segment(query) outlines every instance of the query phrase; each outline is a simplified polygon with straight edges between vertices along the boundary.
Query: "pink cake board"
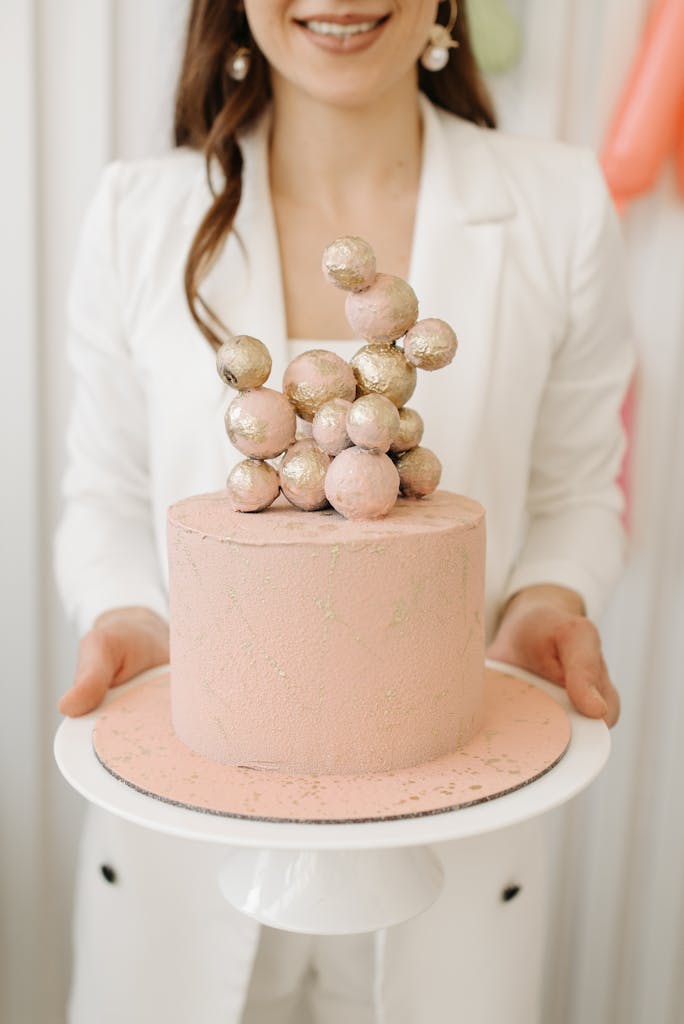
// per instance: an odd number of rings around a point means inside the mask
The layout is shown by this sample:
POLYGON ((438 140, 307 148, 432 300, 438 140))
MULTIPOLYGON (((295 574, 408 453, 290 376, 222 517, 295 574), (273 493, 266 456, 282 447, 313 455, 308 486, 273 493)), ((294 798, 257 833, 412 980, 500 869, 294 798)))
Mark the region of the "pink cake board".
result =
POLYGON ((553 698, 527 680, 487 667, 485 681, 485 716, 482 731, 457 752, 406 770, 360 775, 290 775, 278 772, 218 764, 190 750, 176 737, 171 724, 168 672, 145 680, 109 703, 97 719, 93 733, 93 747, 98 760, 116 778, 139 791, 167 803, 211 814, 267 821, 282 821, 333 824, 411 818, 472 806, 517 790, 546 773, 558 763, 569 746, 571 729, 567 713, 553 698))

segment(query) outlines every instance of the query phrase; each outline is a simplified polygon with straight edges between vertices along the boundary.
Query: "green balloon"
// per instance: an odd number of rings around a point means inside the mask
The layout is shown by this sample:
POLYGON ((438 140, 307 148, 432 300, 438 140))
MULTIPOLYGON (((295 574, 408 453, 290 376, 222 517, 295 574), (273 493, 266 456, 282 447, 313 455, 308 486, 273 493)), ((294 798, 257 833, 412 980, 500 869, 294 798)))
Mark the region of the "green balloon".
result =
POLYGON ((474 55, 481 69, 487 73, 500 73, 510 70, 517 62, 520 56, 522 39, 520 29, 512 13, 503 0, 468 0, 468 18, 474 55))

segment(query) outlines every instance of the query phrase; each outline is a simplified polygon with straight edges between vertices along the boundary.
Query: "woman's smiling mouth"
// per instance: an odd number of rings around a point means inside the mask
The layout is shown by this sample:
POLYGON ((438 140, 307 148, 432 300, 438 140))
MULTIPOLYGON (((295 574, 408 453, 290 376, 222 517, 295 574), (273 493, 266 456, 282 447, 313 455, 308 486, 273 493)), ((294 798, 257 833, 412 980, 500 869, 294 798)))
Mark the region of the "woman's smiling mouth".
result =
POLYGON ((390 15, 374 17, 353 15, 339 16, 320 15, 306 19, 295 19, 295 23, 302 28, 309 39, 316 45, 328 51, 345 53, 356 52, 369 46, 378 36, 389 19, 390 15))

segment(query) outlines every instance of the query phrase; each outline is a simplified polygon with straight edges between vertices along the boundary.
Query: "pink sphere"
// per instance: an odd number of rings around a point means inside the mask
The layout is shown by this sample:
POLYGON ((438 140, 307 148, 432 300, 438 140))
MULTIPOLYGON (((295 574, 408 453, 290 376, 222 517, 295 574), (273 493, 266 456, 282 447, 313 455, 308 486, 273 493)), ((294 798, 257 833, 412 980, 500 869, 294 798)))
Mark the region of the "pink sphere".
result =
POLYGON ((325 478, 325 493, 330 504, 347 519, 374 519, 387 515, 397 500, 399 484, 399 475, 391 459, 384 453, 370 451, 357 447, 352 447, 342 451, 332 462, 325 478))
POLYGON ((231 441, 238 450, 251 458, 262 459, 274 458, 290 446, 295 439, 296 419, 294 409, 283 394, 268 388, 262 387, 239 393, 229 405, 225 415, 226 430, 231 441))
POLYGON ((322 269, 328 281, 337 287, 345 290, 356 291, 366 288, 373 283, 376 273, 376 262, 374 253, 369 243, 360 238, 352 236, 344 236, 337 239, 327 246, 323 254, 322 269))
POLYGON ((237 511, 244 512, 258 512, 270 506, 279 494, 279 482, 278 475, 274 468, 266 462, 252 459, 245 459, 234 467, 227 480, 227 487, 233 508, 237 511))
POLYGON ((404 453, 397 459, 396 466, 400 478, 401 494, 407 497, 420 498, 431 494, 438 486, 441 476, 441 464, 438 458, 430 449, 419 446, 404 453))
POLYGON ((400 337, 415 324, 418 316, 418 303, 416 295, 408 283, 395 276, 379 273, 371 286, 359 292, 352 292, 346 298, 345 309, 347 319, 355 334, 373 344, 389 344, 400 337))
POLYGON ((417 322, 408 332, 403 343, 404 352, 407 360, 417 367, 430 371, 442 368, 451 363, 457 350, 457 338, 455 333, 448 323, 438 318, 427 318, 417 322))
POLYGON ((407 406, 403 406, 399 411, 400 424, 399 430, 390 447, 391 453, 402 453, 420 445, 424 430, 423 420, 419 413, 407 406))
POLYGON ((330 457, 319 449, 312 439, 304 439, 296 442, 286 453, 279 466, 280 486, 285 497, 296 507, 305 511, 311 511, 323 508, 327 505, 325 490, 325 477, 330 464, 330 457))
POLYGON ((341 398, 337 398, 324 403, 317 411, 312 424, 312 435, 319 447, 330 456, 335 456, 352 444, 346 429, 347 414, 352 405, 350 401, 341 398))
POLYGON ((292 360, 286 369, 283 381, 283 390, 294 407, 298 416, 310 422, 322 404, 335 398, 342 398, 352 402, 356 393, 356 384, 353 369, 344 359, 332 352, 316 349, 303 353, 292 360))
POLYGON ((397 407, 385 396, 378 394, 369 394, 359 398, 351 405, 347 417, 347 432, 352 442, 359 447, 375 451, 386 452, 399 432, 400 424, 400 416, 397 407))

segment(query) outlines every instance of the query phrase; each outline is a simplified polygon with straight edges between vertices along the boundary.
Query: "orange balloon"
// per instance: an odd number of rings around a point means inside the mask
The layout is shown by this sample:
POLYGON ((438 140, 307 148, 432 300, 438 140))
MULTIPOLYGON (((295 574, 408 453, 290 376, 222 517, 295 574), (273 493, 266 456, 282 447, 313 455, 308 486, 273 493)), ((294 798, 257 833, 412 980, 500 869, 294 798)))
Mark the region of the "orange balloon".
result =
POLYGON ((684 198, 684 97, 681 106, 676 145, 676 179, 679 192, 684 198))
POLYGON ((681 102, 684 97, 684 0, 658 0, 650 16, 644 36, 619 103, 602 156, 602 164, 609 187, 618 206, 648 190, 654 185, 663 163, 674 146, 681 102))

